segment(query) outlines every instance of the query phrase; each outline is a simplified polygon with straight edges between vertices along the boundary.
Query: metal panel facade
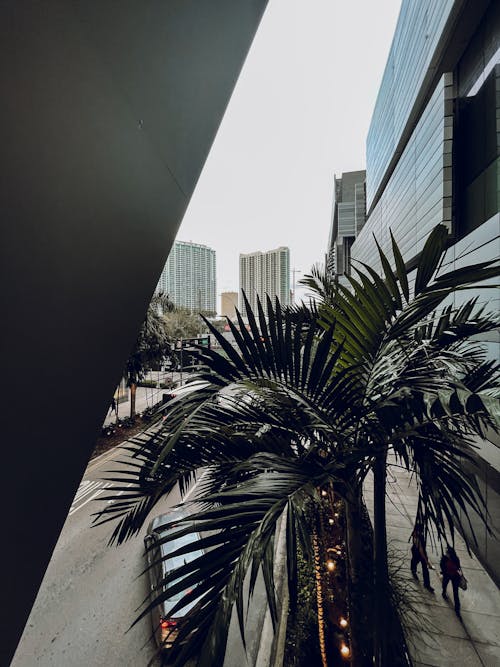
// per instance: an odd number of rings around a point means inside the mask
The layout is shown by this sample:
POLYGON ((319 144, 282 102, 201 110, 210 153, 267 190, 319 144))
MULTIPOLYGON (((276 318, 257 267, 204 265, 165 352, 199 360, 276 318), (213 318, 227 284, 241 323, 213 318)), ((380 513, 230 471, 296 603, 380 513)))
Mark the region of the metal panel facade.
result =
POLYGON ((370 210, 376 193, 391 161, 427 72, 447 20, 456 0, 403 0, 396 30, 375 107, 367 139, 367 209, 370 210))
POLYGON ((371 264, 379 270, 378 257, 373 241, 373 233, 384 251, 390 254, 390 230, 395 237, 406 260, 413 257, 421 250, 428 234, 435 225, 443 223, 451 227, 451 144, 453 129, 453 113, 452 102, 453 94, 451 74, 445 74, 441 79, 414 130, 381 196, 352 248, 352 258, 371 264))

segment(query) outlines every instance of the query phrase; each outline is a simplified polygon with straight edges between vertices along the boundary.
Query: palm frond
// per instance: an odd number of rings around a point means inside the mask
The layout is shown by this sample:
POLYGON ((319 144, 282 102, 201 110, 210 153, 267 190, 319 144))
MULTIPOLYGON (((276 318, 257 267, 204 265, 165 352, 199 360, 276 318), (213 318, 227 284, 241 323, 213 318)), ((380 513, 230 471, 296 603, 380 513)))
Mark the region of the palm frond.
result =
POLYGON ((318 302, 312 307, 286 308, 268 298, 265 308, 259 299, 255 314, 244 294, 249 329, 238 312, 237 324, 229 323, 235 342, 233 346, 206 320, 206 324, 223 351, 200 349, 194 352, 202 364, 201 387, 165 406, 164 419, 126 445, 127 462, 110 473, 113 485, 105 498, 114 501, 97 516, 97 522, 117 521, 111 540, 120 542, 137 533, 153 506, 179 482, 183 489, 201 468, 207 471, 200 496, 190 518, 204 533, 202 541, 207 553, 168 575, 147 609, 190 585, 194 591, 182 600, 200 600, 181 626, 174 653, 178 666, 198 653, 200 666, 222 664, 231 612, 235 608, 242 634, 245 617, 243 583, 248 580, 252 591, 261 570, 272 616, 276 615, 273 577, 275 528, 285 511, 290 593, 293 605, 296 593, 296 546, 299 541, 307 554, 312 550, 304 504, 309 498, 314 504, 317 485, 332 481, 343 496, 352 498, 352 489, 360 487, 378 452, 393 448, 403 465, 417 473, 422 510, 442 537, 473 512, 486 521, 483 501, 473 477, 461 468, 460 460, 473 461, 473 438, 496 426, 499 386, 499 365, 486 359, 479 337, 495 328, 498 323, 472 300, 457 308, 443 304, 453 293, 499 275, 500 269, 489 262, 440 274, 440 266, 449 237, 444 226, 434 229, 417 261, 414 296, 409 293, 408 267, 391 235, 395 269, 382 249, 378 248, 383 276, 360 262, 345 288, 318 266, 300 282, 314 291, 318 302))

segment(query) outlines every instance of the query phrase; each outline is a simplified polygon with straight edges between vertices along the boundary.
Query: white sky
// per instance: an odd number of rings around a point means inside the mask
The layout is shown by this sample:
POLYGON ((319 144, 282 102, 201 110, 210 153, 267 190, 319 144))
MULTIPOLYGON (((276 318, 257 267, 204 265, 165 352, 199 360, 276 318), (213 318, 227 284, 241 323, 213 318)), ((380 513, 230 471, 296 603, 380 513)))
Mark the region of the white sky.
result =
POLYGON ((178 234, 177 239, 205 244, 217 251, 217 309, 222 291, 239 291, 239 253, 268 250, 283 245, 290 247, 290 266, 308 273, 313 264, 324 259, 328 238, 333 195, 333 175, 365 168, 365 142, 373 109, 395 28, 401 0, 270 0, 267 8, 178 234))

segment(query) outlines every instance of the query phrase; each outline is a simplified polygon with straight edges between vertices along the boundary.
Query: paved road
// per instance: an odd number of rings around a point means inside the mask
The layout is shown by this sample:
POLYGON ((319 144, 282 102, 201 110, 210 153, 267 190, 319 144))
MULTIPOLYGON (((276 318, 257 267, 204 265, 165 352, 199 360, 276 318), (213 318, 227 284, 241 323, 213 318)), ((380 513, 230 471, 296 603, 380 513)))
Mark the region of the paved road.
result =
MULTIPOLYGON (((91 515, 99 506, 98 498, 105 493, 106 485, 100 478, 109 466, 111 455, 107 454, 96 463, 90 465, 78 490, 13 662, 12 667, 50 667, 135 666, 146 665, 155 652, 151 636, 150 618, 144 619, 128 632, 126 632, 136 615, 136 610, 148 594, 147 576, 139 576, 145 566, 142 534, 119 547, 107 547, 110 526, 91 527, 91 515)), ((153 511, 154 516, 180 501, 179 493, 175 491, 153 511)))
MULTIPOLYGON (((112 463, 120 454, 116 449, 101 456, 89 465, 76 494, 11 667, 144 667, 155 655, 156 647, 153 640, 150 617, 146 617, 129 630, 130 626, 147 596, 149 587, 147 575, 141 576, 145 565, 143 539, 149 520, 145 524, 139 536, 118 547, 107 547, 113 524, 92 527, 92 514, 100 508, 110 483, 102 481, 108 470, 120 468, 118 464, 112 463)), ((245 654, 235 616, 229 634, 225 663, 225 667, 238 667, 255 665, 260 647, 262 626, 266 609, 265 590, 259 578, 247 619, 248 658, 245 654)), ((150 518, 165 511, 181 501, 179 490, 175 488, 169 496, 158 503, 150 518)), ((196 483, 187 494, 196 495, 196 483)))

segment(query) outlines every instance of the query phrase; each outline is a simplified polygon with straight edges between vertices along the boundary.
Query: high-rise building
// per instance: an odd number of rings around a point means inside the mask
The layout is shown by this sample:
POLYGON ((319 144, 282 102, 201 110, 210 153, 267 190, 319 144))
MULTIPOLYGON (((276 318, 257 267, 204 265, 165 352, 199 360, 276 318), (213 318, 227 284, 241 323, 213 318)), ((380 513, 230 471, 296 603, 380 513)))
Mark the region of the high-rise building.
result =
POLYGON ((238 308, 238 292, 234 292, 225 292, 221 293, 221 316, 226 317, 233 320, 236 316, 236 308, 238 308))
POLYGON ((162 292, 169 295, 172 301, 176 306, 186 308, 192 312, 199 312, 216 313, 216 254, 214 250, 206 246, 190 242, 175 241, 157 285, 156 292, 162 292))
POLYGON ((366 217, 366 208, 365 187, 366 171, 361 170, 352 172, 344 172, 340 178, 334 177, 334 199, 327 259, 327 268, 332 274, 341 275, 350 272, 350 259, 351 247, 364 225, 366 217))
POLYGON ((277 296, 282 305, 290 305, 290 268, 289 247, 280 247, 266 252, 256 252, 248 254, 240 254, 239 260, 240 270, 240 310, 243 316, 246 316, 246 309, 243 301, 242 292, 244 291, 254 312, 257 313, 257 297, 259 297, 266 310, 266 294, 273 300, 277 296))
MULTIPOLYGON (((500 258, 500 3, 494 1, 462 0, 403 0, 397 26, 367 137, 366 201, 367 221, 350 248, 352 258, 366 263, 382 273, 374 236, 386 254, 391 257, 391 230, 406 261, 412 265, 430 232, 438 224, 444 224, 450 232, 450 246, 445 257, 445 268, 450 269, 500 258)), ((488 437, 477 441, 478 467, 462 460, 462 465, 476 478, 487 504, 494 534, 489 534, 478 518, 471 514, 471 526, 464 520, 464 529, 472 545, 471 527, 477 539, 476 553, 496 580, 500 583, 500 543, 493 535, 500 530, 500 440, 496 434, 488 432, 488 437)), ((484 290, 479 289, 458 292, 453 298, 455 308, 474 295, 491 310, 500 312, 500 288, 484 290)), ((493 359, 500 359, 500 340, 496 331, 481 335, 481 341, 493 359)))

